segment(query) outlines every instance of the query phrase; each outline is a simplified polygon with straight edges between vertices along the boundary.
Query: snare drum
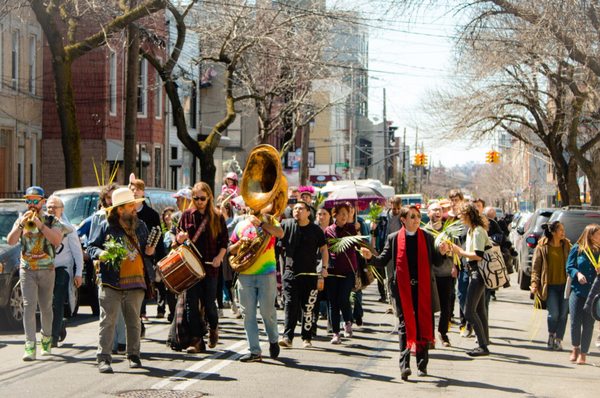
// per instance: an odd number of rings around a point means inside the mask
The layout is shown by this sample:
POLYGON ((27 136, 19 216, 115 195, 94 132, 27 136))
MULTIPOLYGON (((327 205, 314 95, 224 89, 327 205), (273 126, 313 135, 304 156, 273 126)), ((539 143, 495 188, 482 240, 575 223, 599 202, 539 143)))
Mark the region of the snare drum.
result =
POLYGON ((192 286, 205 277, 205 272, 201 262, 194 253, 188 246, 182 245, 173 250, 157 264, 158 269, 167 288, 177 294, 181 293, 192 286))

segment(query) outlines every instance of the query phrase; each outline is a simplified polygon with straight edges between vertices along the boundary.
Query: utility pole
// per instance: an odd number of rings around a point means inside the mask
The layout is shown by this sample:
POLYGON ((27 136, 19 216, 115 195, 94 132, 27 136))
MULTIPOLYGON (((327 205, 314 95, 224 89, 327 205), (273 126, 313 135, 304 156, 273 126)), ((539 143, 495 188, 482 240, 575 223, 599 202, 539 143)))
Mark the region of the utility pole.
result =
POLYGON ((383 88, 383 136, 384 146, 383 151, 384 165, 383 163, 384 169, 384 184, 387 184, 389 179, 389 172, 387 156, 388 154, 388 146, 390 140, 388 136, 387 116, 386 109, 386 88, 383 88))
POLYGON ((401 176, 401 193, 406 193, 406 177, 405 173, 406 163, 406 127, 405 127, 403 132, 402 149, 401 176))
MULTIPOLYGON (((124 127, 124 148, 123 161, 125 182, 128 182, 129 175, 135 170, 136 156, 135 152, 136 146, 137 111, 139 68, 139 49, 140 45, 139 32, 136 23, 130 23, 127 28, 126 88, 125 120, 124 127)), ((136 0, 130 0, 128 8, 132 9, 136 7, 136 0)), ((138 178, 143 178, 141 171, 141 162, 138 178)), ((139 147, 141 157, 141 146, 139 147)))
POLYGON ((309 178, 309 167, 308 163, 310 133, 311 126, 313 123, 312 115, 310 120, 310 122, 302 126, 302 132, 301 153, 302 159, 301 157, 300 178, 300 185, 306 186, 309 178))

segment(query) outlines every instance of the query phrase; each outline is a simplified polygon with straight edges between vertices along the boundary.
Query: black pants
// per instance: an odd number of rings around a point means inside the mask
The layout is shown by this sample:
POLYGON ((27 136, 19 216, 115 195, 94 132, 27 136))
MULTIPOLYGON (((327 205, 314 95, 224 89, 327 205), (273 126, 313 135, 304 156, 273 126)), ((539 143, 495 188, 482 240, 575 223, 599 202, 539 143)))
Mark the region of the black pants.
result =
POLYGON ((483 348, 487 348, 489 337, 488 318, 484 295, 485 289, 485 285, 481 276, 477 270, 473 270, 469 272, 470 279, 465 304, 465 316, 467 321, 472 325, 477 337, 479 346, 483 348))
POLYGON ((63 267, 59 267, 55 269, 55 283, 53 293, 53 311, 52 334, 53 341, 58 342, 63 327, 64 317, 64 306, 69 294, 69 287, 70 279, 68 271, 63 267))
POLYGON ((191 337, 202 337, 206 332, 206 324, 204 320, 205 315, 211 329, 217 328, 218 324, 218 313, 215 301, 216 297, 217 283, 217 277, 207 276, 205 278, 192 287, 187 290, 185 308, 186 316, 189 327, 191 337), (205 312, 204 316, 200 313, 199 304, 201 305, 205 312))
MULTIPOLYGON (((410 368, 410 360, 411 352, 407 345, 406 327, 402 309, 398 313, 398 330, 400 354, 399 364, 401 371, 410 368)), ((429 358, 428 355, 428 347, 426 346, 421 348, 417 348, 416 354, 417 366, 418 369, 426 372, 429 358)))
POLYGON ((451 305, 453 304, 451 296, 454 289, 454 278, 449 276, 445 277, 436 277, 436 281, 440 304, 440 314, 438 326, 438 331, 443 337, 447 336, 449 323, 451 314, 451 305))
POLYGON ((167 290, 165 285, 163 281, 159 281, 161 282, 155 282, 154 284, 156 291, 157 313, 158 314, 164 314, 166 309, 167 303, 167 290))
POLYGON ((311 340, 311 331, 314 320, 314 309, 317 304, 317 298, 318 294, 317 285, 317 276, 299 276, 295 277, 288 271, 284 274, 283 283, 284 313, 285 313, 284 330, 283 335, 291 341, 294 339, 295 328, 300 314, 301 318, 301 336, 303 340, 311 340))

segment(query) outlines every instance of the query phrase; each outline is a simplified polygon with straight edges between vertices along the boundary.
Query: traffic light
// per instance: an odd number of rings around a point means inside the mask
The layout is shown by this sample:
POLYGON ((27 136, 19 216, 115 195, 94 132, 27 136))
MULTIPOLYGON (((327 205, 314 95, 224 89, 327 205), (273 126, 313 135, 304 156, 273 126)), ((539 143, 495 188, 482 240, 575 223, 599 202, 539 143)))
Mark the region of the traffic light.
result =
POLYGON ((417 166, 422 166, 423 164, 423 154, 419 153, 416 153, 414 156, 414 165, 417 166))
POLYGON ((493 152, 493 163, 500 163, 500 152, 494 151, 493 152))
POLYGON ((493 163, 494 159, 494 151, 490 151, 486 152, 486 163, 493 163))
POLYGON ((428 164, 428 162, 427 155, 423 153, 421 155, 422 164, 421 165, 426 167, 428 164))

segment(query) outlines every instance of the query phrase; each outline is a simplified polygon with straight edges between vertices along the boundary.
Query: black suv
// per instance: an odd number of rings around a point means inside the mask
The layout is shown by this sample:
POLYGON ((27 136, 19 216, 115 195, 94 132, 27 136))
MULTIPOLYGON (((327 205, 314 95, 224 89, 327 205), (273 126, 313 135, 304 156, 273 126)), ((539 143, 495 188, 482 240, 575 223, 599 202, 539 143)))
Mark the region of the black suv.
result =
POLYGON ((538 209, 534 212, 526 223, 523 228, 518 228, 516 232, 525 238, 521 240, 519 245, 515 248, 518 253, 519 270, 518 274, 520 290, 529 290, 531 275, 532 257, 538 241, 542 236, 543 232, 541 226, 548 221, 556 209, 550 208, 538 209))
POLYGON ((598 207, 589 208, 576 206, 567 206, 569 207, 564 207, 554 212, 552 216, 548 221, 549 222, 558 221, 562 223, 565 229, 566 237, 574 244, 578 239, 586 226, 590 224, 600 224, 600 208, 598 207))

